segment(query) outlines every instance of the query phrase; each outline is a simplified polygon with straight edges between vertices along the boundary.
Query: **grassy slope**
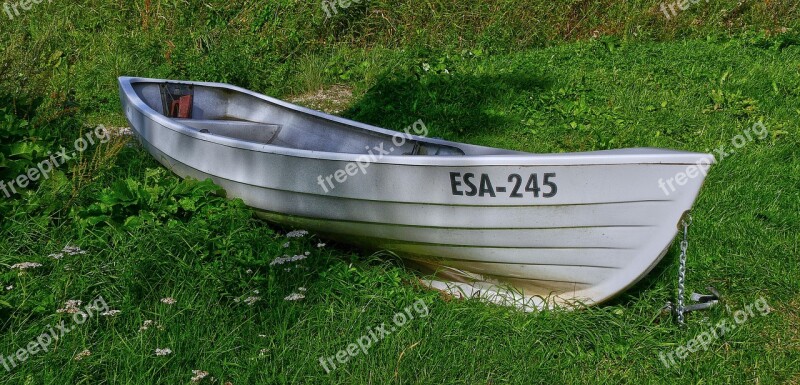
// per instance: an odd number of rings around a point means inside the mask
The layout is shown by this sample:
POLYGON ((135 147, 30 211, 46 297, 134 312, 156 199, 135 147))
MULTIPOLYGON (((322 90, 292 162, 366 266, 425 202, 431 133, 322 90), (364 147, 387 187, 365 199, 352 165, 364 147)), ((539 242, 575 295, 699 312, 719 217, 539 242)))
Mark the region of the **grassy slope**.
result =
MULTIPOLYGON (((763 296, 774 309, 768 316, 756 316, 703 351, 691 355, 673 370, 662 367, 657 353, 674 349, 722 319, 732 319, 724 307, 692 316, 688 328, 680 329, 658 315, 660 306, 675 295, 676 248, 643 282, 608 305, 578 312, 524 314, 471 301, 446 301, 412 283, 415 279, 399 262, 384 256, 370 257, 339 247, 316 248, 317 240, 291 240, 250 217, 248 209, 211 200, 211 208, 188 220, 125 231, 104 227, 81 233, 70 219, 45 221, 19 216, 0 239, 0 265, 35 260, 45 266, 29 274, 2 273, 0 283, 15 286, 0 297, 13 306, 3 312, 0 354, 8 355, 61 318, 53 312, 67 299, 90 300, 100 293, 121 314, 115 318, 95 318, 68 335, 49 353, 38 355, 9 374, 0 373, 3 383, 188 383, 192 369, 208 370, 214 377, 235 383, 455 383, 668 382, 676 375, 686 380, 724 383, 797 381, 800 356, 798 277, 800 161, 797 150, 800 55, 799 46, 781 47, 783 40, 754 38, 660 42, 606 39, 505 53, 498 49, 413 47, 406 49, 339 47, 331 54, 322 47, 299 56, 295 67, 275 61, 281 72, 263 77, 268 59, 246 49, 248 43, 220 43, 193 68, 179 69, 199 55, 190 44, 177 44, 186 56, 171 63, 164 60, 162 44, 151 34, 117 32, 90 42, 83 27, 41 43, 43 53, 58 45, 63 53, 43 76, 47 93, 73 88, 91 119, 104 122, 118 118, 112 78, 122 72, 158 76, 176 75, 232 81, 261 90, 285 94, 337 80, 357 88, 359 97, 343 115, 398 129, 422 117, 434 136, 536 152, 573 151, 635 146, 659 146, 700 151, 724 144, 760 119, 772 135, 748 144, 713 168, 695 208, 690 244, 688 288, 701 291, 706 284, 717 286, 734 312, 763 296), (416 320, 327 376, 316 360, 335 353, 418 298, 427 300, 431 316, 416 320), (268 266, 273 257, 307 251, 312 254, 293 271, 268 266), (45 257, 70 242, 91 252, 57 262, 45 257), (300 286, 309 288, 305 299, 296 303, 283 300, 300 286), (145 319, 158 320, 166 330, 137 331, 145 319), (263 299, 251 307, 237 301, 255 293, 263 299), (77 363, 71 357, 88 347, 94 355, 77 363), (154 357, 155 348, 171 347, 173 356, 154 357), (179 300, 172 308, 158 302, 168 295, 179 300), (420 64, 429 62, 435 69, 426 73, 420 64), (143 38, 130 48, 119 44, 143 38)), ((83 188, 75 205, 88 206, 103 187, 118 179, 145 180, 145 169, 157 166, 140 148, 124 148, 108 169, 83 188)), ((55 23, 114 26, 101 20, 102 10, 72 20, 52 18, 55 23)))
MULTIPOLYGON (((660 0, 580 0, 556 2, 542 0, 483 2, 445 0, 392 2, 372 0, 348 8, 328 20, 317 1, 282 0, 269 2, 179 1, 98 2, 84 1, 39 4, 13 20, 0 24, 0 53, 4 64, 0 69, 0 86, 10 92, 29 91, 66 95, 70 89, 86 111, 114 113, 120 108, 112 84, 121 73, 171 78, 197 78, 234 83, 247 88, 278 95, 314 89, 321 82, 332 82, 351 75, 361 65, 351 50, 386 48, 401 51, 412 57, 437 59, 441 52, 481 49, 488 53, 506 53, 568 41, 584 40, 593 36, 613 37, 629 41, 660 41, 678 38, 719 38, 731 35, 780 34, 786 31, 785 39, 797 41, 800 6, 791 2, 722 0, 697 4, 668 21, 659 10, 660 0)), ((362 55, 368 61, 373 55, 362 55)))

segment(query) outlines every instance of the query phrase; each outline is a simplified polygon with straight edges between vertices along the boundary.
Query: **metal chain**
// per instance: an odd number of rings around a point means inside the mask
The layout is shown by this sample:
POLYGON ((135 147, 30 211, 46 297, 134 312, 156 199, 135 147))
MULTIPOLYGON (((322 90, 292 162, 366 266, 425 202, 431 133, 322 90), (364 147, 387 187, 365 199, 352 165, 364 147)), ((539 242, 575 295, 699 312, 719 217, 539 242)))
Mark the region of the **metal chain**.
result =
POLYGON ((683 233, 683 238, 680 244, 681 253, 679 259, 678 286, 677 309, 676 309, 678 321, 680 325, 685 325, 684 314, 685 310, 684 303, 685 280, 686 270, 686 258, 688 246, 688 228, 692 221, 691 215, 688 215, 682 219, 683 233))

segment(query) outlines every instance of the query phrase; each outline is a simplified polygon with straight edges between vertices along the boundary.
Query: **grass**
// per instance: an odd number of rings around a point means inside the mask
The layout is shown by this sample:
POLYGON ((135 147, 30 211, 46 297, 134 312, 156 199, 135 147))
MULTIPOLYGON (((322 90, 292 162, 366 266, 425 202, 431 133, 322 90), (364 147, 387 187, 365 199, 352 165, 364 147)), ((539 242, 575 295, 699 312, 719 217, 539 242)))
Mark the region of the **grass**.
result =
POLYGON ((409 32, 426 12, 408 2, 390 10, 377 1, 361 18, 339 15, 335 25, 318 20, 272 39, 267 32, 299 26, 304 15, 319 14, 296 5, 245 6, 242 12, 231 6, 188 4, 201 11, 194 17, 165 2, 126 5, 42 4, 2 28, 16 28, 2 51, 1 83, 0 179, 9 180, 59 146, 66 146, 89 129, 84 124, 123 125, 113 77, 128 74, 225 81, 284 97, 334 86, 354 90, 343 116, 399 130, 421 117, 435 137, 534 152, 586 151, 643 145, 710 152, 722 145, 736 151, 713 167, 694 209, 689 248, 687 288, 699 292, 711 284, 724 295, 723 306, 689 316, 687 328, 677 327, 660 309, 676 291, 677 244, 644 280, 607 304, 580 311, 524 313, 475 301, 453 301, 417 285, 416 275, 391 255, 371 255, 314 237, 288 238, 287 231, 256 220, 248 208, 213 194, 215 187, 169 176, 148 154, 123 136, 93 147, 60 169, 54 177, 0 204, 0 285, 0 318, 0 354, 7 357, 62 320, 74 325, 67 314, 55 312, 68 300, 102 298, 120 315, 93 317, 44 351, 0 375, 3 384, 115 383, 190 383, 193 370, 206 370, 220 383, 617 383, 621 382, 796 383, 800 380, 799 310, 800 172, 798 119, 800 112, 800 48, 791 34, 774 35, 752 31, 781 25, 760 10, 771 7, 791 16, 797 9, 779 2, 752 3, 727 25, 716 22, 724 2, 690 9, 671 25, 653 17, 648 33, 634 37, 628 26, 652 16, 629 3, 575 2, 563 8, 540 4, 522 15, 514 3, 463 5, 432 1, 431 32, 409 32), (328 375, 317 360, 337 353, 421 298, 429 310, 328 375), (735 313, 761 298, 773 309, 766 316, 756 312, 734 330, 668 368, 658 359, 721 321, 733 322, 735 313), (574 33, 545 32, 581 7, 592 8, 610 6, 606 24, 591 11, 574 33), (770 134, 734 149, 731 140, 760 121, 770 134), (546 22, 524 35, 519 28, 489 29, 493 23, 532 21, 536 10, 546 22), (70 244, 88 252, 56 260, 47 256, 70 244), (308 253, 304 260, 284 265, 269 265, 275 257, 308 253), (447 25, 459 7, 468 7, 461 30, 447 25), (23 273, 8 268, 21 261, 43 264, 23 273), (223 38, 241 25, 251 26, 239 41, 223 38), (464 42, 436 45, 438 39, 456 34, 464 34, 464 42), (615 30, 593 39, 588 31, 601 24, 615 30), (171 356, 155 356, 157 348, 171 348, 171 356), (87 348, 93 354, 77 362, 74 357, 87 348), (162 326, 139 330, 148 319, 162 326), (300 301, 285 300, 292 293, 305 293, 300 301), (176 45, 167 59, 165 39, 176 45), (167 296, 178 300, 171 306, 159 301, 167 296))

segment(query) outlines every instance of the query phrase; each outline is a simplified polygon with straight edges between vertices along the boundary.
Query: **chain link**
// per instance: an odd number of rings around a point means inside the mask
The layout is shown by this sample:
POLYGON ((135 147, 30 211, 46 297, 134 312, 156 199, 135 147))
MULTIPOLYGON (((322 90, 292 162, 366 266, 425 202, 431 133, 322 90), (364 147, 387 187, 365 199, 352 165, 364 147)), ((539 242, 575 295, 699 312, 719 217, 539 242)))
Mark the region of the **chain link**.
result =
POLYGON ((685 324, 684 314, 685 310, 684 303, 685 279, 686 271, 686 261, 688 245, 688 228, 692 221, 691 215, 687 215, 682 221, 683 231, 683 238, 680 244, 681 253, 679 259, 678 286, 677 309, 676 309, 678 321, 681 326, 685 324))

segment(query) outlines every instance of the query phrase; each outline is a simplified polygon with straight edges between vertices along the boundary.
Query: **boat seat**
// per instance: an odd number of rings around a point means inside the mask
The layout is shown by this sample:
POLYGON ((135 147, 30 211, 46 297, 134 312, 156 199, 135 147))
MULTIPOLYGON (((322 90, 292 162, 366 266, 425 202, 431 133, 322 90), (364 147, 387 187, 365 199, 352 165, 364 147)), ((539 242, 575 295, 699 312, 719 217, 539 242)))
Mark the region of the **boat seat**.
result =
POLYGON ((277 137, 282 125, 257 122, 238 120, 215 120, 193 119, 174 119, 178 122, 203 133, 228 137, 245 141, 266 144, 271 144, 277 137))

